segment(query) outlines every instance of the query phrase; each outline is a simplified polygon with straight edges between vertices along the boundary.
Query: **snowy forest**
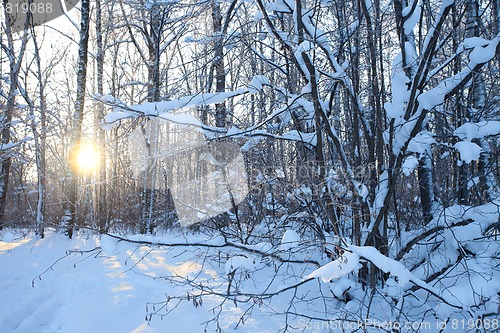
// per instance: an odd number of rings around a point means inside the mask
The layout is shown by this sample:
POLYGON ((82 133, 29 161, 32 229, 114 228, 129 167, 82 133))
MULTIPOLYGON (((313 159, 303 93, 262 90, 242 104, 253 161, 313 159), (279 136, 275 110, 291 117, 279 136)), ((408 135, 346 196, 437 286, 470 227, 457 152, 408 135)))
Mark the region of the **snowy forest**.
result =
POLYGON ((65 1, 3 0, 0 8, 0 301, 10 308, 0 315, 1 332, 370 332, 498 332, 500 316, 500 0, 77 0, 65 1), (60 17, 39 17, 49 10, 62 6, 60 17))

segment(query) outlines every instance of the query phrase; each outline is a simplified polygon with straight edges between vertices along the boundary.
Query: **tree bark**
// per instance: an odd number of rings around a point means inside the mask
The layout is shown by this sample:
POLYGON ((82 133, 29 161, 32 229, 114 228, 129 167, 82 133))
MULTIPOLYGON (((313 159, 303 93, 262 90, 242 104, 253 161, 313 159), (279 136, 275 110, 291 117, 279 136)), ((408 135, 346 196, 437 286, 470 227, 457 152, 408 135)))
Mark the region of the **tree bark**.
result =
MULTIPOLYGON (((98 103, 95 116, 96 129, 99 149, 99 169, 96 177, 96 181, 98 185, 97 191, 96 210, 98 226, 101 233, 107 233, 109 226, 109 216, 107 196, 107 182, 106 135, 104 129, 99 124, 104 117, 104 109, 102 103, 98 103)), ((97 91, 100 96, 104 94, 103 82, 104 68, 104 56, 102 18, 102 7, 101 0, 96 0, 96 26, 97 60, 97 91)))
POLYGON ((16 55, 10 16, 7 12, 6 8, 7 0, 4 0, 4 5, 5 31, 5 35, 7 39, 7 45, 2 42, 1 47, 6 53, 9 60, 9 78, 10 84, 6 103, 0 115, 0 206, 0 230, 4 223, 4 217, 6 205, 9 182, 11 163, 11 151, 9 146, 11 143, 11 132, 12 120, 15 108, 18 92, 19 76, 28 40, 28 21, 26 21, 21 41, 21 45, 18 54, 16 55))
POLYGON ((77 88, 75 104, 75 108, 72 121, 72 134, 67 171, 67 179, 68 183, 65 189, 65 195, 63 223, 66 225, 66 233, 71 240, 77 221, 78 180, 76 159, 81 142, 82 130, 82 126, 85 104, 85 92, 87 76, 88 45, 89 35, 90 13, 90 0, 81 0, 81 16, 79 38, 78 67, 77 74, 77 88))
MULTIPOLYGON (((214 55, 213 66, 215 73, 215 92, 225 92, 226 80, 224 57, 223 38, 221 5, 219 0, 212 0, 211 4, 213 32, 215 41, 214 46, 214 55)), ((215 104, 215 125, 218 127, 225 127, 227 124, 227 111, 225 102, 215 104)))
POLYGON ((434 184, 432 174, 433 172, 432 157, 428 155, 431 154, 431 151, 427 151, 420 159, 417 171, 418 182, 419 186, 420 198, 424 222, 427 223, 431 221, 433 217, 432 210, 434 200, 434 196, 433 185, 434 184))

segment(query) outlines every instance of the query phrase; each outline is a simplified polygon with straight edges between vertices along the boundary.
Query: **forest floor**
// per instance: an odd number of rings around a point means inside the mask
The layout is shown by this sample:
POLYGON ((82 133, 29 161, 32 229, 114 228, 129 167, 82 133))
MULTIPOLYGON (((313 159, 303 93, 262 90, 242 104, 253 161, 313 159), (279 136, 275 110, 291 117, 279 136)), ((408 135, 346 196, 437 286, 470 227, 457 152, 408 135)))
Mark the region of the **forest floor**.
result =
MULTIPOLYGON (((191 277, 224 288, 225 267, 202 267, 203 262, 192 262, 193 257, 198 256, 200 249, 185 247, 173 249, 143 246, 126 242, 119 242, 107 236, 80 234, 71 240, 62 234, 50 231, 43 240, 29 235, 16 235, 14 230, 0 236, 0 332, 69 332, 73 333, 104 332, 204 332, 208 321, 220 312, 218 299, 205 296, 201 305, 192 300, 180 302, 173 300, 167 305, 166 311, 176 308, 166 317, 154 316, 149 321, 148 314, 160 308, 161 304, 154 306, 150 303, 163 301, 170 295, 185 296, 194 289, 169 280, 166 276, 175 276, 182 279, 191 277)), ((276 332, 280 329, 279 324, 266 311, 254 311, 252 319, 239 326, 238 332, 276 332)), ((223 305, 219 320, 222 330, 233 331, 244 311, 231 303, 223 305)), ((214 326, 209 324, 207 332, 215 331, 214 326)))
MULTIPOLYGON (((387 294, 391 287, 388 282, 384 292, 368 301, 365 291, 357 290, 353 282, 344 276, 332 281, 310 277, 331 275, 330 268, 344 270, 343 265, 357 264, 346 259, 341 262, 333 262, 315 247, 300 239, 295 232, 286 232, 280 243, 274 246, 264 242, 251 245, 228 243, 222 238, 200 234, 168 232, 161 235, 127 235, 125 240, 116 235, 100 235, 87 231, 81 231, 71 240, 59 232, 49 229, 43 239, 23 230, 2 230, 0 234, 0 332, 31 333, 96 333, 153 332, 170 333, 225 332, 261 333, 294 332, 390 332, 390 327, 377 327, 392 322, 393 318, 415 318, 422 321, 409 321, 404 324, 430 326, 404 327, 399 332, 454 332, 475 331, 475 327, 469 327, 465 311, 452 312, 437 300, 430 299, 424 290, 417 291, 405 302, 409 304, 398 313, 387 294), (437 309, 436 313, 443 313, 442 318, 426 315, 430 309, 437 309), (342 300, 345 290, 351 290, 352 300, 342 300), (360 319, 373 321, 359 329, 360 319), (319 263, 323 265, 331 263, 317 270, 319 263), (411 300, 421 305, 415 307, 411 300), (412 311, 418 314, 410 317, 412 311)), ((466 300, 468 290, 454 279, 448 291, 466 300)), ((498 319, 488 319, 488 326, 493 320, 496 327, 478 332, 498 332, 498 319)), ((473 283, 476 289, 497 288, 495 282, 491 287, 485 283, 473 283)))

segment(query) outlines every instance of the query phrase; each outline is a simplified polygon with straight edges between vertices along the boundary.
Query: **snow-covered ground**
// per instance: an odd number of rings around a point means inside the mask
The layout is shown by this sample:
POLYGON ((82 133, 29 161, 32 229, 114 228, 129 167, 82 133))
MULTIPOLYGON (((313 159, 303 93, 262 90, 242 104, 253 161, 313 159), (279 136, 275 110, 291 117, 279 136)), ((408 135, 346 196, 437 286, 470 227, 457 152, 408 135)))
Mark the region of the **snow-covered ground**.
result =
MULTIPOLYGON (((489 327, 478 332, 498 332, 499 319, 495 314, 498 303, 495 295, 500 289, 498 271, 490 269, 491 259, 477 258, 463 259, 470 271, 459 265, 437 284, 428 285, 419 278, 421 272, 417 269, 411 272, 401 263, 385 257, 373 248, 349 246, 350 251, 333 261, 293 230, 285 231, 280 244, 258 243, 251 245, 227 242, 220 237, 173 232, 152 236, 127 235, 127 240, 120 240, 119 236, 101 235, 82 231, 71 240, 61 233, 49 231, 44 239, 16 230, 4 230, 0 234, 0 332, 47 332, 87 333, 92 332, 242 332, 246 333, 287 332, 389 332, 396 322, 402 332, 453 332, 476 331, 478 316, 486 315, 481 322, 489 327), (373 297, 356 283, 355 272, 359 267, 361 256, 392 275, 373 297), (422 287, 410 293, 411 282, 422 287), (477 297, 482 303, 476 307, 477 297)), ((464 240, 462 245, 481 254, 484 246, 490 252, 497 253, 497 242, 487 246, 476 241, 473 248, 464 240)), ((464 227, 471 236, 474 223, 464 227)), ((455 229, 455 239, 461 239, 460 229, 455 229)), ((440 265, 439 256, 433 259, 433 265, 440 265)))
MULTIPOLYGON (((219 269, 203 268, 200 262, 192 262, 193 257, 201 250, 197 248, 166 249, 146 247, 118 241, 106 236, 101 239, 96 235, 79 235, 71 241, 61 234, 53 232, 42 240, 29 235, 25 237, 8 232, 0 243, 0 332, 69 332, 73 333, 104 332, 205 332, 205 323, 217 314, 219 302, 214 298, 205 297, 201 306, 195 306, 193 301, 183 301, 166 317, 153 316, 151 320, 146 320, 147 314, 157 310, 161 305, 154 306, 150 303, 165 301, 167 296, 186 295, 193 288, 179 286, 161 276, 195 277, 200 281, 218 281, 225 271, 224 264, 219 269)), ((268 315, 255 313, 252 319, 239 328, 238 332, 278 332, 279 324, 268 315)), ((232 304, 228 304, 221 315, 220 322, 223 329, 232 331, 244 311, 232 304)), ((173 308, 177 300, 167 305, 173 308)))

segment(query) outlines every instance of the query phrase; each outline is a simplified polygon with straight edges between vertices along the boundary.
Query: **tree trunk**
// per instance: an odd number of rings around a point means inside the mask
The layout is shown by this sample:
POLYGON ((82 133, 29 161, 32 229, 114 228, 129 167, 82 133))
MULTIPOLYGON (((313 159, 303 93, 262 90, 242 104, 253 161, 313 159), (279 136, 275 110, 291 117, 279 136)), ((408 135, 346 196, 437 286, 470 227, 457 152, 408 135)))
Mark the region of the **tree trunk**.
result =
POLYGON ((63 222, 66 226, 66 231, 69 238, 72 238, 77 219, 78 179, 76 159, 81 142, 82 126, 85 103, 85 93, 87 74, 88 43, 89 37, 90 4, 90 0, 81 0, 81 15, 79 44, 76 99, 72 122, 72 134, 67 171, 67 179, 68 183, 65 189, 66 198, 65 196, 63 222))
MULTIPOLYGON (((99 150, 99 169, 96 177, 96 181, 98 185, 97 191, 96 210, 99 231, 102 233, 107 233, 109 226, 109 214, 107 204, 107 195, 106 152, 106 138, 104 129, 99 124, 100 120, 104 118, 104 111, 102 103, 98 103, 95 118, 96 128, 99 150)), ((104 95, 103 83, 104 63, 104 56, 102 22, 102 9, 101 0, 96 0, 96 32, 97 54, 97 94, 104 95)))
MULTIPOLYGON (((486 86, 481 72, 478 72, 473 75, 471 87, 469 94, 469 104, 471 107, 471 115, 472 121, 477 121, 481 120, 481 116, 486 100, 486 86)), ((479 14, 479 4, 478 0, 471 0, 467 3, 466 24, 466 37, 479 37, 480 33, 479 28, 481 24, 481 18, 479 14)), ((488 159, 487 154, 484 153, 480 155, 477 167, 479 181, 477 199, 477 204, 482 204, 489 201, 489 188, 486 175, 486 167, 488 163, 488 159)), ((490 150, 482 138, 474 141, 487 152, 490 150)))
MULTIPOLYGON (((212 5, 212 18, 213 32, 215 40, 214 49, 214 56, 213 65, 215 73, 215 81, 216 85, 215 90, 217 92, 224 92, 226 84, 225 73, 224 57, 223 38, 221 5, 219 0, 212 0, 211 7, 212 5)), ((225 127, 227 124, 227 112, 225 103, 226 102, 215 104, 215 125, 218 127, 225 127)))
POLYGON ((419 186, 420 198, 422 209, 424 222, 427 223, 431 221, 433 217, 432 210, 434 200, 433 181, 432 171, 433 169, 431 156, 428 155, 432 153, 431 151, 428 151, 420 158, 419 163, 417 170, 418 182, 419 186))
POLYGON ((10 17, 6 10, 6 0, 4 0, 4 4, 5 34, 7 38, 7 49, 3 43, 1 46, 6 52, 9 60, 9 77, 10 85, 5 106, 2 107, 2 112, 0 115, 0 201, 0 230, 4 223, 4 217, 6 205, 9 182, 11 163, 11 157, 9 145, 11 144, 11 124, 16 102, 16 97, 18 93, 19 75, 28 39, 28 22, 26 22, 21 41, 21 45, 16 58, 13 35, 10 17))
POLYGON ((36 105, 33 100, 26 91, 22 91, 24 99, 29 103, 31 120, 31 128, 33 133, 35 146, 35 156, 37 175, 37 206, 35 218, 35 231, 42 239, 44 236, 45 212, 46 186, 46 156, 45 152, 46 148, 46 118, 47 108, 45 92, 45 82, 43 78, 42 73, 40 50, 36 35, 36 31, 33 27, 31 30, 33 43, 36 68, 34 72, 38 82, 39 96, 40 103, 39 107, 40 113, 39 122, 35 114, 36 105))

